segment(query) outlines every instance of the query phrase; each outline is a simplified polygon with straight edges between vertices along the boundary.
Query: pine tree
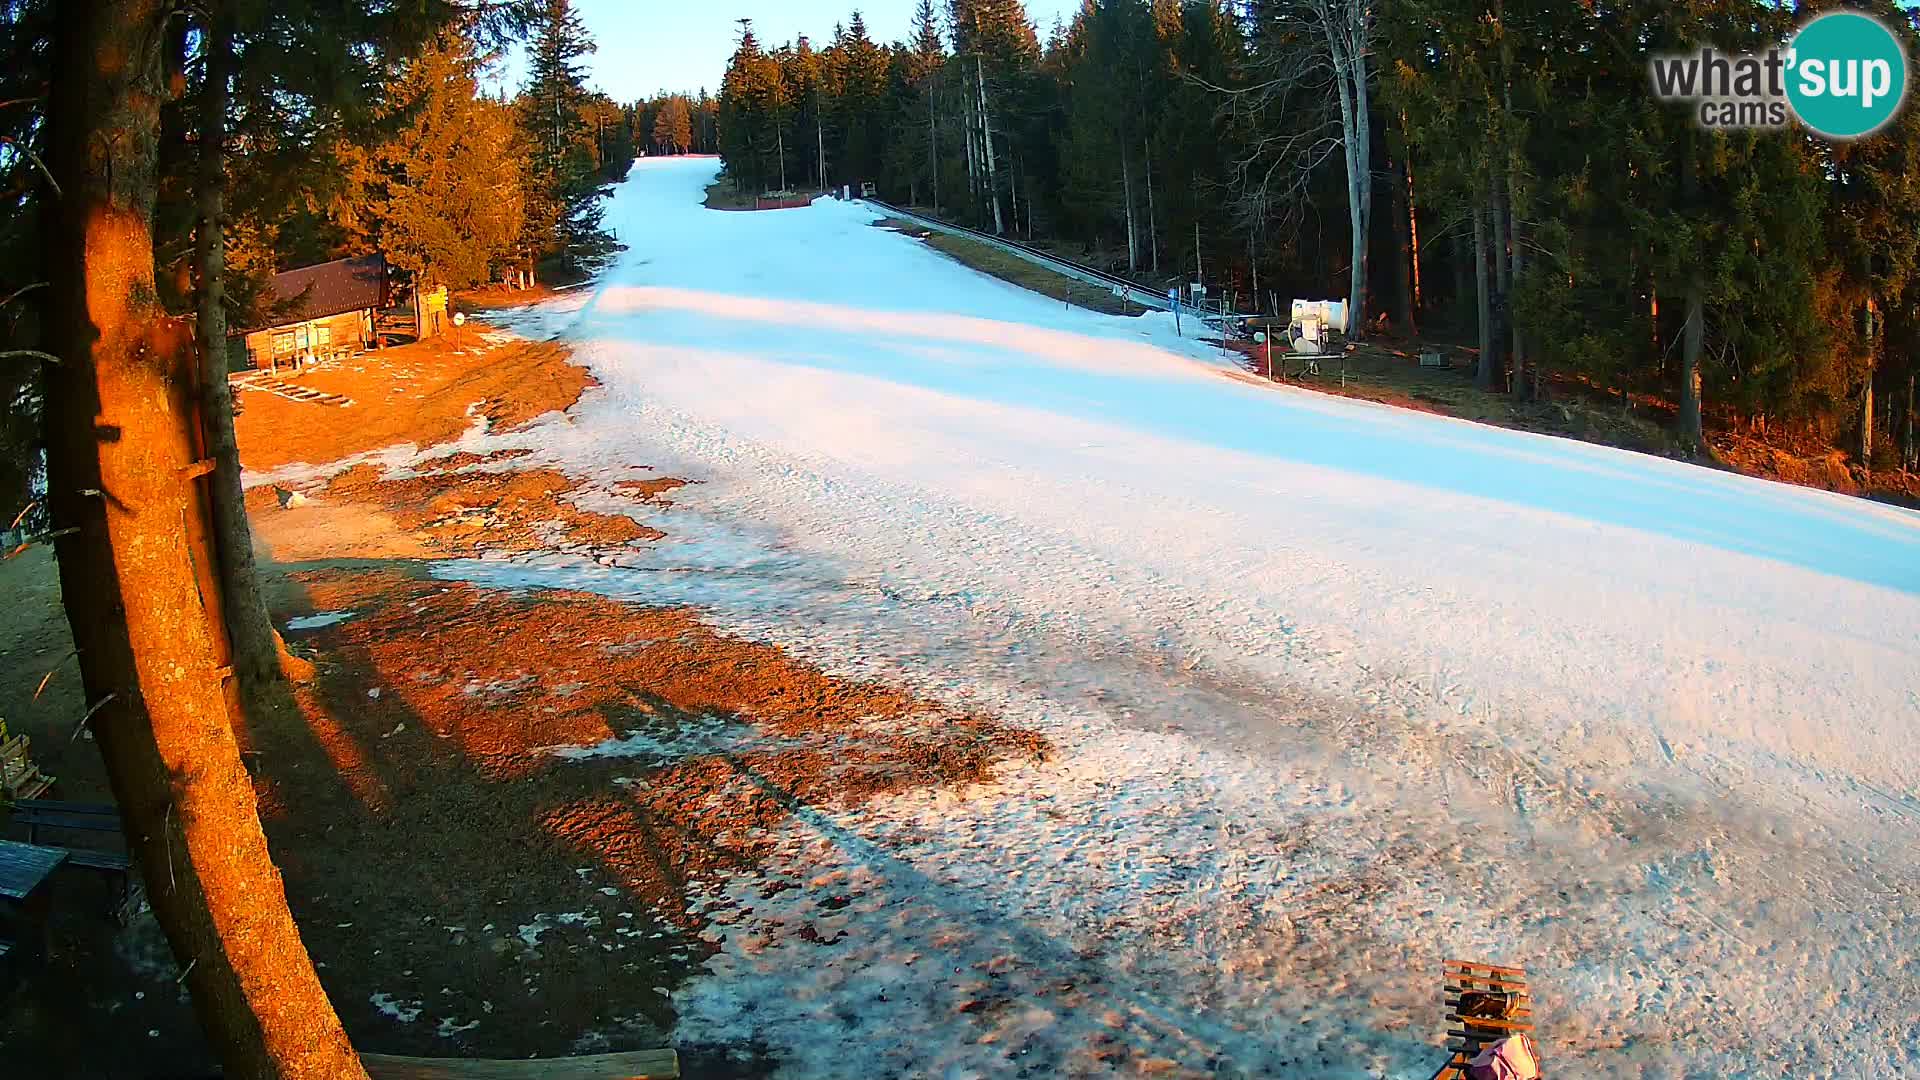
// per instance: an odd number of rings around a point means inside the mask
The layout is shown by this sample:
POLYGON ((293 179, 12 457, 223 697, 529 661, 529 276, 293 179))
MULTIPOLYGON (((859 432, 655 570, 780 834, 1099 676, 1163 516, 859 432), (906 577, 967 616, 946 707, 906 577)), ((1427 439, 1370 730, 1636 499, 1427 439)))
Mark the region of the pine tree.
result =
POLYGON ((652 131, 653 140, 667 154, 682 154, 690 152, 694 145, 692 114, 685 96, 674 95, 667 98, 660 109, 652 131))
POLYGON ((450 31, 434 46, 409 62, 390 86, 375 116, 395 126, 387 137, 371 145, 343 141, 335 147, 345 184, 332 206, 338 221, 360 244, 385 254, 392 265, 412 273, 421 284, 465 288, 491 280, 495 269, 509 262, 523 228, 523 175, 513 156, 513 116, 505 107, 478 95, 478 58, 468 37, 450 31))

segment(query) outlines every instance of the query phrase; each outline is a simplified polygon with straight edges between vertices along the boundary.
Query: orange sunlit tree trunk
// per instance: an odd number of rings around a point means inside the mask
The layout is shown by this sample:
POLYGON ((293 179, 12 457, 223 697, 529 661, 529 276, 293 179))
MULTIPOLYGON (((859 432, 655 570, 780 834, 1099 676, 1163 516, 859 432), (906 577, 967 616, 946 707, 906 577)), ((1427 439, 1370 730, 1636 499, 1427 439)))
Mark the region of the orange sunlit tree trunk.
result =
POLYGON ((223 692, 225 640, 219 597, 209 593, 211 559, 192 416, 194 349, 190 333, 162 312, 155 291, 152 223, 165 34, 179 6, 169 0, 64 0, 58 7, 49 102, 49 163, 60 190, 50 196, 44 247, 48 258, 47 333, 59 361, 47 375, 48 487, 57 529, 61 584, 92 709, 91 724, 122 812, 126 835, 213 1050, 233 1078, 365 1077, 300 940, 268 851, 223 692))

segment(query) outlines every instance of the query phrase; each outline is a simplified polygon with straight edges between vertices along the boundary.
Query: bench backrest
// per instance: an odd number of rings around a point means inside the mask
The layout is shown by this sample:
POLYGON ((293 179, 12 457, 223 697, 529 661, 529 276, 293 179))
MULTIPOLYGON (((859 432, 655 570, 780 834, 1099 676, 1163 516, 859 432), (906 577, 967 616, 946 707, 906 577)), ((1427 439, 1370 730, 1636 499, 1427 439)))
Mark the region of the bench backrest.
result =
POLYGON ((15 823, 38 827, 117 832, 122 828, 118 809, 115 805, 27 799, 13 802, 12 819, 15 823))

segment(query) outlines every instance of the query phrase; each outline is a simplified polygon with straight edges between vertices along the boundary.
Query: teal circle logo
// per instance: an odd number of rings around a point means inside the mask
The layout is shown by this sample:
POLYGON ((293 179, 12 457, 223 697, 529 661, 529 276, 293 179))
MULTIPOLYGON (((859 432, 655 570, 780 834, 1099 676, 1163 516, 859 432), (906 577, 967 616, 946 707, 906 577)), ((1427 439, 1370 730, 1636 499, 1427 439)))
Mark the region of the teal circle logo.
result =
POLYGON ((1908 79, 1907 56, 1898 35, 1879 20, 1857 11, 1836 11, 1816 17, 1802 26, 1790 43, 1787 99, 1796 116, 1815 133, 1836 139, 1852 139, 1872 134, 1892 119, 1904 100, 1908 79))

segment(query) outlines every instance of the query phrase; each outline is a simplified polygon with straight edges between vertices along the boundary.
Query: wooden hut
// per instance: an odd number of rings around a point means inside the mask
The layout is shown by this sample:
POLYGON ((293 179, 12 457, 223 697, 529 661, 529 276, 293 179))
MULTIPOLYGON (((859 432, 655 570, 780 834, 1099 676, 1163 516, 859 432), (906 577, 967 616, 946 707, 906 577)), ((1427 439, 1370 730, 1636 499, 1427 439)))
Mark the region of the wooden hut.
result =
POLYGON ((387 265, 384 256, 378 254, 323 263, 274 275, 272 295, 266 309, 273 323, 243 331, 248 366, 269 369, 304 358, 324 359, 363 351, 373 339, 375 314, 388 305, 387 265))

